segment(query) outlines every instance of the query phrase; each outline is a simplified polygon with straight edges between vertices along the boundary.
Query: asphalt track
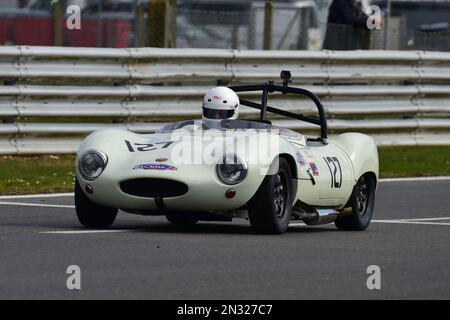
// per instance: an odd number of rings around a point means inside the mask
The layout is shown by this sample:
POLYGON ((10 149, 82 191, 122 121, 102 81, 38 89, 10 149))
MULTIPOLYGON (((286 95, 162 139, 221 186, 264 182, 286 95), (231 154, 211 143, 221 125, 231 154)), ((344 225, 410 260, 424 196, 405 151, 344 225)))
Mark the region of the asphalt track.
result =
POLYGON ((236 220, 230 223, 202 223, 190 228, 172 226, 162 218, 120 214, 112 229, 106 232, 102 230, 87 232, 76 221, 72 196, 32 198, 0 198, 0 299, 32 298, 51 299, 90 299, 94 298, 145 299, 450 299, 450 179, 434 181, 392 181, 379 183, 374 220, 369 229, 363 232, 341 232, 332 225, 310 227, 296 223, 282 236, 266 236, 254 234, 246 220, 236 220), (69 265, 78 265, 81 269, 81 290, 68 290, 66 286, 66 270, 69 265), (381 290, 369 290, 366 285, 368 265, 378 265, 381 269, 381 290))

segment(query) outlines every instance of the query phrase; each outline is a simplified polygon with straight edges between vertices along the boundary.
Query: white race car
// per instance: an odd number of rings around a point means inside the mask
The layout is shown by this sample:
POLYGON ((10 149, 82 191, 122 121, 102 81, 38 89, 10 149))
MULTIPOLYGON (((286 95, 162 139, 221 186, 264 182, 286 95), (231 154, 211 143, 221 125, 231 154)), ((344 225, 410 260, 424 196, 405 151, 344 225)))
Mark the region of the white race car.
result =
POLYGON ((89 135, 80 146, 76 157, 77 167, 75 189, 75 201, 77 217, 82 225, 91 228, 103 228, 112 225, 119 209, 129 213, 148 215, 165 215, 171 223, 187 225, 201 221, 230 221, 234 218, 247 218, 256 233, 279 234, 285 232, 291 220, 300 220, 309 225, 333 223, 341 230, 365 230, 371 221, 378 178, 379 164, 377 148, 372 138, 361 133, 343 133, 331 139, 327 139, 327 123, 324 109, 317 96, 307 90, 289 86, 290 72, 282 72, 283 85, 276 85, 270 80, 267 84, 229 87, 235 92, 262 91, 261 104, 239 98, 240 104, 260 110, 260 118, 256 120, 224 120, 211 123, 200 120, 189 120, 171 124, 152 134, 137 134, 126 130, 112 129, 100 130, 89 135), (273 92, 308 96, 316 104, 319 114, 318 118, 281 110, 267 105, 268 95, 273 92), (311 137, 283 128, 272 125, 265 117, 268 112, 311 123, 320 126, 320 137, 311 137))

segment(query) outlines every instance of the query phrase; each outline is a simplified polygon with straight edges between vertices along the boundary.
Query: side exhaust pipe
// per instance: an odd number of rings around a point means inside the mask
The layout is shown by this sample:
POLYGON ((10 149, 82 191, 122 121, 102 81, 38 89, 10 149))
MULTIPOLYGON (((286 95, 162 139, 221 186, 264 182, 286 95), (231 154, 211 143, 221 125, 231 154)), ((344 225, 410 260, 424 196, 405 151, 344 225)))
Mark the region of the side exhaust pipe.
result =
POLYGON ((338 211, 331 209, 317 209, 316 212, 308 214, 303 220, 304 223, 308 225, 318 225, 331 223, 335 221, 338 215, 338 211))

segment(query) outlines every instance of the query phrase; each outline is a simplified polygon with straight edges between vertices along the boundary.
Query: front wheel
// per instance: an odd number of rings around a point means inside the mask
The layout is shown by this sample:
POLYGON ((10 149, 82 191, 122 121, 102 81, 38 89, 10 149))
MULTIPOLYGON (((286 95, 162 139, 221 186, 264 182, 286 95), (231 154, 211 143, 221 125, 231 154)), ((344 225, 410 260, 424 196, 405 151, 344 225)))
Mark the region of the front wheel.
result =
POLYGON ((281 234, 287 230, 292 214, 292 204, 293 200, 292 187, 292 174, 287 160, 283 158, 279 158, 279 164, 278 171, 274 174, 266 176, 255 194, 249 203, 249 208, 248 212, 251 225, 257 233, 266 234, 281 234))
POLYGON ((84 226, 90 228, 105 228, 111 226, 115 220, 117 215, 118 209, 101 206, 91 201, 85 194, 81 188, 79 184, 78 180, 76 180, 74 194, 75 192, 75 207, 77 216, 80 223, 84 226))
POLYGON ((349 201, 352 211, 350 215, 341 216, 336 219, 335 224, 339 230, 352 231, 363 231, 369 226, 373 214, 375 195, 375 188, 376 184, 375 179, 371 174, 366 174, 361 176, 354 187, 352 194, 349 201))

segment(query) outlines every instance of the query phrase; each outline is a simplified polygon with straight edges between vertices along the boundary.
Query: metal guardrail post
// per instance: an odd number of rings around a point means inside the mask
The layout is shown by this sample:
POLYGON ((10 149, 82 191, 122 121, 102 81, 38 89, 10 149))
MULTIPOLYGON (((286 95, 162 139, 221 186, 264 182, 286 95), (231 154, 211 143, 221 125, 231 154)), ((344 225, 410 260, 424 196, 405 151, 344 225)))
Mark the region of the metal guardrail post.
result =
POLYGON ((165 46, 166 33, 167 33, 166 27, 167 5, 167 0, 149 0, 148 5, 148 43, 150 47, 164 48, 165 46))
POLYGON ((383 46, 384 50, 387 50, 389 45, 389 25, 391 13, 391 0, 386 0, 386 15, 384 23, 384 41, 383 46))
POLYGON ((297 49, 302 50, 308 50, 309 42, 309 29, 311 14, 310 8, 300 8, 298 13, 300 21, 299 22, 299 27, 300 27, 298 39, 297 44, 297 49))
POLYGON ((272 46, 272 15, 273 7, 272 2, 267 2, 265 3, 264 16, 264 26, 263 45, 263 49, 266 50, 271 50, 272 46))
POLYGON ((165 29, 166 4, 166 0, 149 0, 148 7, 148 29, 149 47, 164 47, 165 29))
POLYGON ((164 47, 172 48, 176 48, 176 30, 177 26, 176 22, 177 18, 177 0, 168 0, 168 11, 166 17, 166 22, 165 26, 166 30, 166 46, 164 47))
POLYGON ((149 47, 176 47, 176 0, 149 0, 148 13, 148 29, 149 47))
POLYGON ((53 28, 53 44, 56 46, 62 46, 63 42, 62 21, 62 13, 61 4, 59 0, 56 0, 52 1, 52 6, 53 28))
POLYGON ((97 0, 98 9, 97 14, 97 19, 96 24, 97 22, 96 29, 96 41, 97 47, 102 47, 103 41, 103 26, 102 17, 103 5, 103 1, 101 0, 97 0))
POLYGON ((135 39, 138 39, 135 43, 136 46, 140 47, 144 47, 145 45, 145 24, 144 17, 145 9, 143 4, 142 3, 138 3, 136 7, 136 30, 135 39))
POLYGON ((249 11, 249 16, 247 20, 247 45, 248 49, 252 50, 256 49, 256 40, 255 36, 256 30, 256 21, 255 23, 256 17, 255 9, 252 5, 250 12, 249 11))

